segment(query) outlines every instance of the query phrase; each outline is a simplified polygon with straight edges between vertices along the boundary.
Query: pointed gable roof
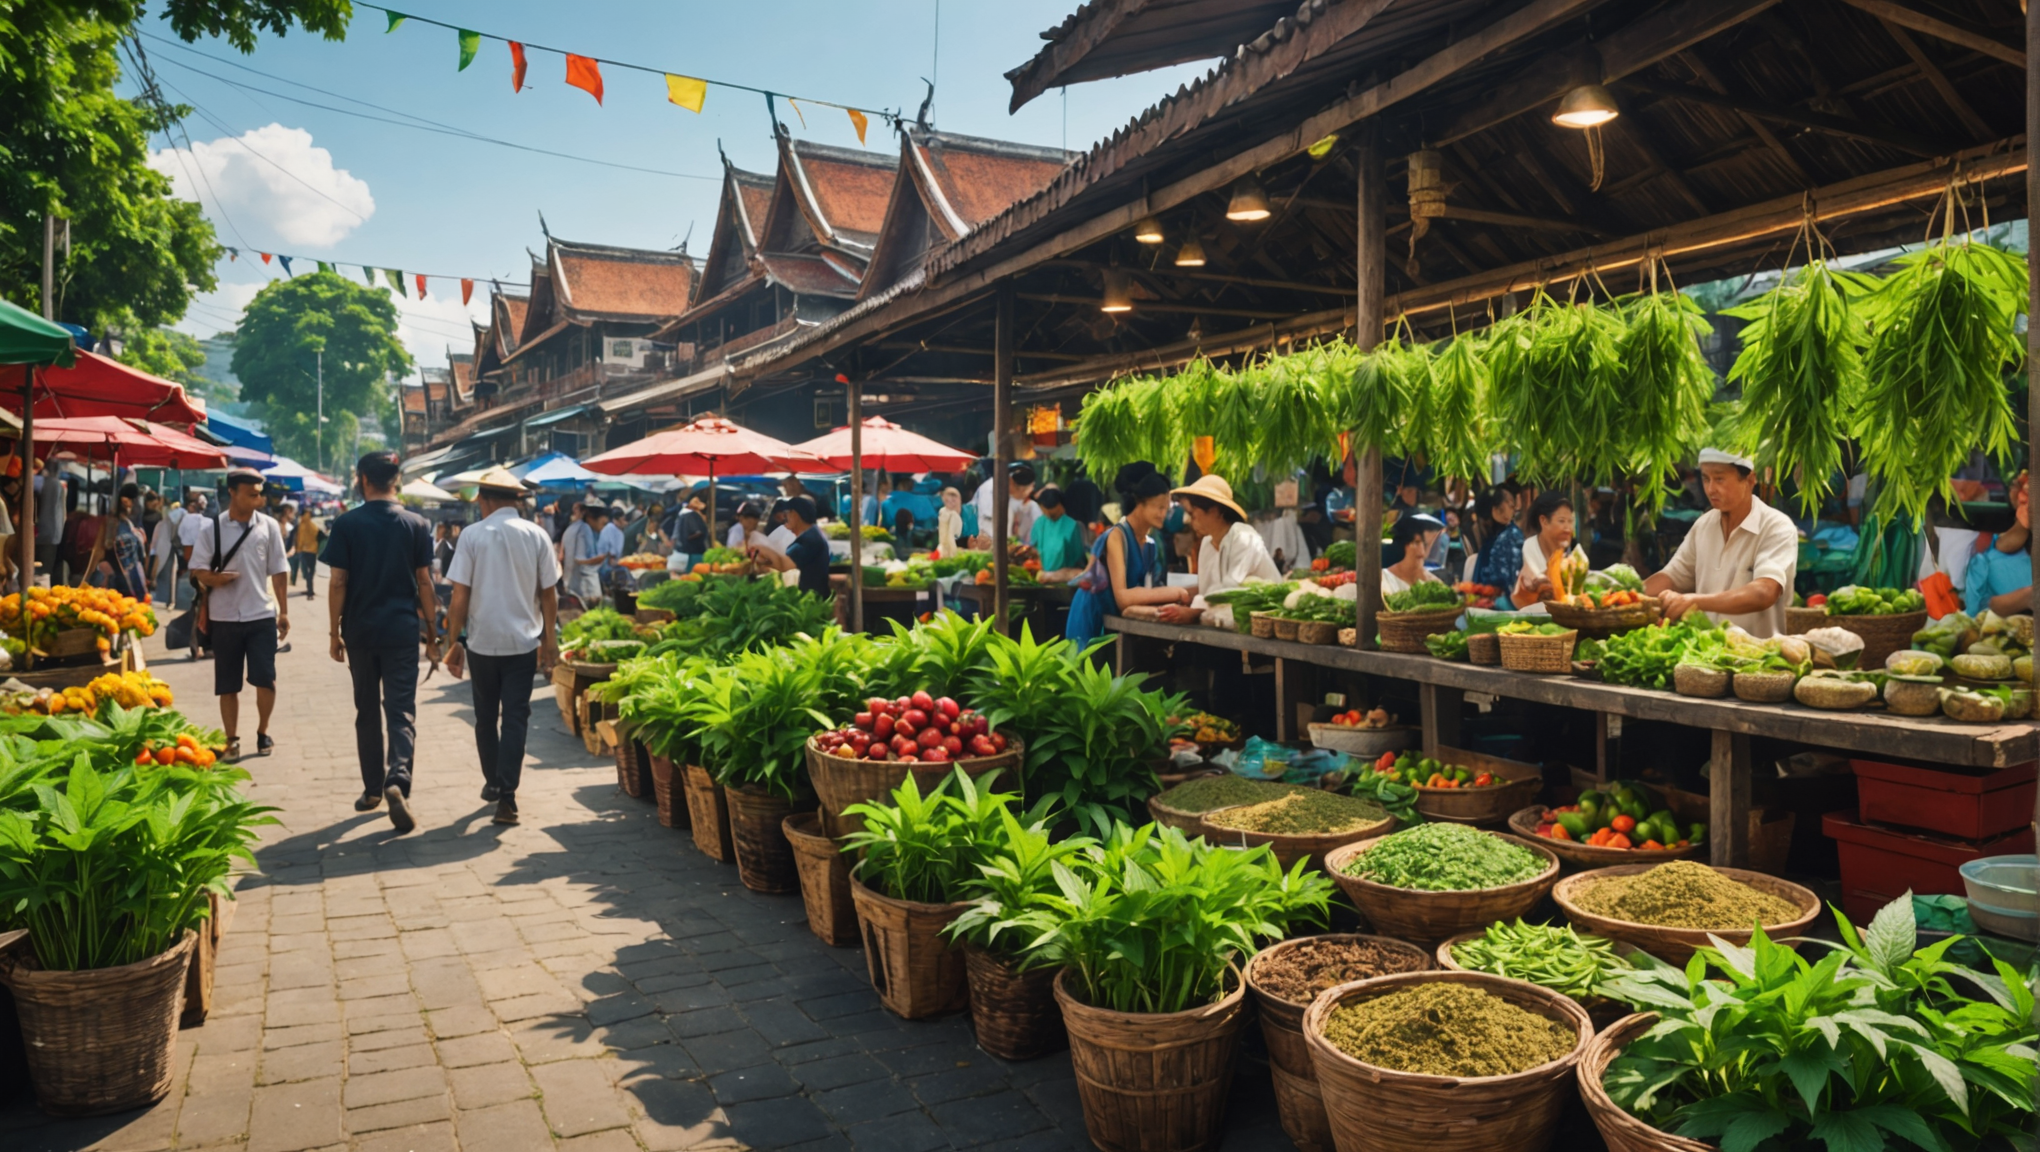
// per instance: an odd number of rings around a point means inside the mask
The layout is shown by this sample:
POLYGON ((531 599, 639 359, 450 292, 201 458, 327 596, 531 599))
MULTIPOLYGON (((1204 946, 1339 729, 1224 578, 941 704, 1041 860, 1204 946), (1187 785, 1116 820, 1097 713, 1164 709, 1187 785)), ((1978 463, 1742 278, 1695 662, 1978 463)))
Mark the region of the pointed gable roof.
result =
POLYGON ((885 290, 920 264, 929 249, 953 241, 1013 204, 1044 189, 1078 154, 1057 149, 944 133, 914 123, 902 126, 900 169, 906 177, 896 181, 859 295, 860 300, 885 290))
POLYGON ((566 241, 549 237, 547 255, 550 286, 558 321, 624 320, 649 321, 669 319, 686 311, 692 296, 696 274, 694 260, 680 252, 636 249, 566 241))
POLYGON ((751 262, 761 242, 775 184, 773 176, 748 172, 735 167, 725 160, 725 179, 714 231, 695 295, 697 301, 708 301, 753 274, 751 262))
POLYGON ((780 164, 761 247, 768 252, 806 252, 818 247, 842 251, 861 261, 867 258, 880 230, 898 169, 896 156, 824 145, 797 139, 782 133, 779 140, 780 164))

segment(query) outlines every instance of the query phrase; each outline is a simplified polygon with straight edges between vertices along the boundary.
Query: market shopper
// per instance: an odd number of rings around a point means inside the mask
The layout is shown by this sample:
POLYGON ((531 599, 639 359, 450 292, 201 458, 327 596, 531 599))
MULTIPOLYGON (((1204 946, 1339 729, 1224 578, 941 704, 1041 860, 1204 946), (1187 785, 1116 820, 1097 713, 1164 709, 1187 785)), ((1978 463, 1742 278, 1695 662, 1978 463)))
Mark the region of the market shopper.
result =
POLYGON ((1516 509, 1511 493, 1497 486, 1478 497, 1473 506, 1473 523, 1478 526, 1478 550, 1468 578, 1475 583, 1487 585, 1506 591, 1513 588, 1522 562, 1523 532, 1515 522, 1516 509))
POLYGON ((482 518, 466 532, 448 574, 453 590, 446 628, 452 643, 447 658, 448 671, 457 678, 471 671, 476 745, 484 779, 481 799, 497 803, 493 823, 512 826, 520 821, 516 795, 521 780, 534 678, 550 672, 558 657, 555 626, 560 572, 551 543, 541 528, 520 516, 526 487, 506 469, 494 468, 479 477, 476 499, 482 518))
POLYGON ((1550 561, 1566 554, 1572 546, 1576 524, 1574 510, 1570 499, 1559 491, 1550 491, 1537 496, 1525 518, 1524 530, 1527 534, 1521 550, 1521 561, 1516 580, 1509 594, 1515 609, 1529 609, 1552 597, 1555 591, 1547 572, 1550 561))
POLYGON ((601 570, 606 558, 600 547, 599 534, 608 517, 608 510, 600 504, 585 504, 580 507, 579 517, 570 524, 561 542, 561 558, 566 580, 566 591, 580 601, 584 609, 599 606, 602 593, 601 570))
POLYGON ((192 577, 205 589, 204 606, 215 663, 214 680, 229 761, 240 758, 239 701, 244 681, 255 686, 258 720, 255 755, 267 756, 275 747, 268 731, 276 696, 275 660, 278 644, 289 636, 288 574, 283 537, 275 519, 260 511, 264 481, 261 474, 245 467, 227 473, 227 508, 224 516, 187 517, 187 524, 196 523, 189 560, 192 577))
POLYGON ((1709 447, 1700 453, 1699 465, 1710 510, 1699 517, 1666 567, 1645 581, 1645 592, 1662 600, 1666 617, 1675 621, 1694 608, 1705 612, 1717 622, 1733 622, 1760 639, 1785 633, 1785 611, 1796 574, 1798 531, 1788 516, 1757 499, 1751 459, 1709 447))
POLYGON ((1436 542, 1445 530, 1444 524, 1436 518, 1424 513, 1412 513, 1400 517, 1392 527, 1390 539, 1382 550, 1381 592, 1384 597, 1405 591, 1419 583, 1438 582, 1438 578, 1426 565, 1436 542))
POLYGON ((137 600, 149 601, 150 591, 146 571, 147 548, 132 519, 140 491, 134 483, 128 483, 119 489, 115 514, 108 519, 96 550, 92 582, 137 600))
POLYGON ((1116 483, 1124 516, 1092 546, 1090 564, 1077 580, 1066 628, 1065 638, 1084 646, 1103 635, 1105 617, 1133 605, 1188 605, 1193 597, 1189 588, 1167 586, 1159 544, 1154 539, 1170 513, 1172 485, 1151 463, 1141 462, 1122 467, 1116 483))
MULTIPOLYGON (((1009 466, 1008 499, 1008 542, 1025 543, 1031 539, 1033 523, 1042 510, 1031 498, 1037 478, 1033 466, 1023 461, 1016 461, 1009 466)), ((994 484, 989 475, 973 496, 972 503, 977 519, 976 545, 981 551, 992 547, 994 484)))
POLYGON ((2000 534, 1979 537, 1975 553, 1969 557, 1965 573, 1964 610, 1972 616, 1979 616, 1986 610, 2005 615, 2030 612, 2032 581, 2029 479, 2022 474, 2011 487, 2010 495, 2015 511, 2015 525, 2000 534))
POLYGON ((1030 544, 1038 552, 1042 579, 1046 582, 1066 582, 1080 572, 1087 557, 1081 525, 1067 514, 1059 490, 1046 486, 1037 495, 1036 501, 1042 513, 1034 522, 1030 544))
POLYGON ((941 506, 937 521, 937 547, 942 556, 951 556, 957 551, 959 538, 964 537, 963 503, 960 491, 952 485, 941 489, 941 506))
POLYGON ((763 542, 765 538, 760 526, 762 511, 757 503, 747 501, 737 509, 734 523, 728 529, 725 546, 741 552, 747 550, 750 545, 763 542))
POLYGON ((353 806, 364 813, 387 801, 392 825, 402 834, 416 826, 408 803, 412 785, 419 645, 422 630, 428 658, 435 668, 441 659, 433 622, 437 606, 432 581, 432 530, 423 518, 401 507, 396 498, 399 465, 393 453, 382 451, 361 456, 354 474, 364 503, 334 520, 321 560, 328 566, 332 659, 348 667, 353 687, 356 750, 364 789, 353 806))
POLYGON ((814 522, 818 514, 814 501, 805 495, 786 500, 786 527, 795 537, 782 552, 766 546, 753 547, 751 554, 754 560, 783 574, 790 571, 798 573, 797 584, 802 590, 818 596, 829 596, 832 592, 829 573, 830 553, 827 539, 814 522))
POLYGON ((695 564, 701 562, 711 545, 705 512, 706 504, 701 491, 689 494, 684 504, 673 516, 667 534, 672 540, 672 550, 682 558, 677 570, 691 573, 695 564))
POLYGON ((1237 503, 1229 483, 1218 475, 1207 473, 1192 484, 1171 490, 1182 501, 1190 529, 1198 538, 1195 568, 1196 594, 1188 606, 1164 605, 1160 610, 1162 619, 1171 623, 1207 608, 1204 598, 1212 593, 1240 587, 1251 581, 1277 581, 1282 576, 1267 548, 1266 541, 1250 523, 1242 506, 1237 503))

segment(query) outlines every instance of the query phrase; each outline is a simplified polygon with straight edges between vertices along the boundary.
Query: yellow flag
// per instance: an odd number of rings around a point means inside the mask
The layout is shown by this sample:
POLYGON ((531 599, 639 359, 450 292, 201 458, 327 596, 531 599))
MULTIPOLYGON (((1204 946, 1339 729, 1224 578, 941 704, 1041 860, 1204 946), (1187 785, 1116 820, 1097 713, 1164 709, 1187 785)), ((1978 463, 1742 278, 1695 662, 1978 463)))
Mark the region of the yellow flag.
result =
POLYGON ((848 116, 852 123, 861 145, 865 143, 868 126, 868 119, 865 114, 856 109, 846 109, 848 116))
POLYGON ((706 80, 668 74, 665 76, 670 102, 696 113, 701 113, 704 106, 707 87, 706 80))

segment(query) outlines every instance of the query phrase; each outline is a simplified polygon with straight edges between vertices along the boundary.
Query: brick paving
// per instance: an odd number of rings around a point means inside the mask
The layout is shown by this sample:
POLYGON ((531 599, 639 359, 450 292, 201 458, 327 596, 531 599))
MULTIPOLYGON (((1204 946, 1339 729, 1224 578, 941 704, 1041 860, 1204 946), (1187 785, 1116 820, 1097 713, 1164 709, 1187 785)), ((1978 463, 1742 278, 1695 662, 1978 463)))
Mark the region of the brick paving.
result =
MULTIPOLYGON (((24 1098, 0 1107, 0 1147, 13 1152, 155 1152, 168 1149, 352 1152, 676 1152, 695 1149, 848 1149, 920 1152, 956 1147, 1040 1150, 1088 1148, 1068 1054, 1009 1064, 976 1049, 965 1018, 906 1023, 880 1008, 858 949, 830 949, 808 933, 799 897, 756 895, 616 787, 613 763, 595 758, 563 728, 549 693, 537 695, 518 828, 492 826, 473 749, 468 687, 441 674, 421 687, 414 834, 396 837, 383 811, 358 815, 349 679, 327 656, 326 601, 293 596, 294 650, 280 657, 275 756, 249 760, 255 799, 280 809, 240 895, 220 956, 217 1006, 206 1024, 179 1034, 175 1087, 154 1109, 91 1120, 51 1120, 24 1098)), ((1244 1042, 1226 1122, 1226 1150, 1286 1149, 1256 1034, 1244 1042)), ((155 669, 196 717, 214 720, 209 665, 166 656, 154 642, 155 669)))

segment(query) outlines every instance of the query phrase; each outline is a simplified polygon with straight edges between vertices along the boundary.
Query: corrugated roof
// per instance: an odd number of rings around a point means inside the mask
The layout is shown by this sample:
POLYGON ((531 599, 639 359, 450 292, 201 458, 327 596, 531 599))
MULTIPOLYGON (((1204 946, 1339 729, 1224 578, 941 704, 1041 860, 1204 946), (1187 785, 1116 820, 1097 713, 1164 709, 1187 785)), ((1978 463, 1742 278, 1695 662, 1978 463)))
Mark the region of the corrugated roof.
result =
POLYGON ((548 260, 553 270, 552 288, 558 309, 565 317, 586 318, 655 320, 673 317, 687 310, 695 280, 694 260, 678 252, 642 250, 548 239, 548 260))

